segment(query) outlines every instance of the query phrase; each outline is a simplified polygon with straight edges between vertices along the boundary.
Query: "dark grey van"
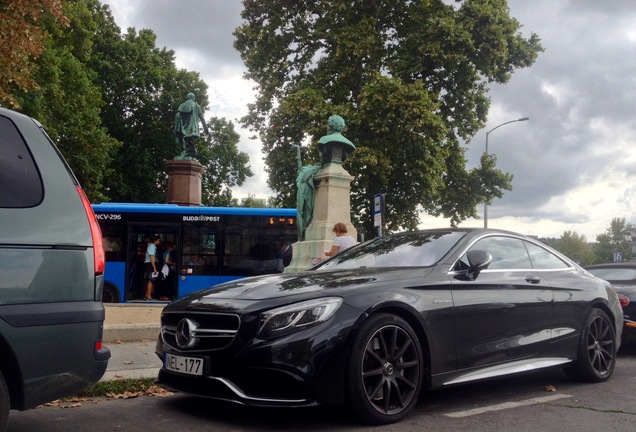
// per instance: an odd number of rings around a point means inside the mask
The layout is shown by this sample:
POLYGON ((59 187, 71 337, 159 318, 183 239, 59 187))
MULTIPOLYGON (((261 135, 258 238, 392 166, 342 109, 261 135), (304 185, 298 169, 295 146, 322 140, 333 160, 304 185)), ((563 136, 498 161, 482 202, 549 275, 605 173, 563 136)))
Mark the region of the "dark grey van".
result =
POLYGON ((59 152, 36 120, 13 111, 0 108, 0 432, 5 430, 10 409, 25 410, 50 401, 73 394, 97 382, 106 370, 111 351, 101 344, 105 311, 101 301, 103 285, 104 256, 101 234, 91 207, 77 180, 59 152))

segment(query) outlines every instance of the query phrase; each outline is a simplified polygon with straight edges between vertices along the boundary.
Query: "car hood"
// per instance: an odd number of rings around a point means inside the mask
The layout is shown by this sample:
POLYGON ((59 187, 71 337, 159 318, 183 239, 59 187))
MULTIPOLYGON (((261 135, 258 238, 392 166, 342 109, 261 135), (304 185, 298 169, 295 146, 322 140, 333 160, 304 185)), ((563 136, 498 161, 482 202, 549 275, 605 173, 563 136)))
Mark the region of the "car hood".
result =
POLYGON ((377 284, 382 284, 388 281, 395 283, 399 280, 406 278, 413 277, 413 271, 418 272, 418 278, 423 277, 430 273, 433 268, 381 268, 379 269, 361 269, 322 271, 310 271, 299 273, 287 273, 246 278, 226 283, 197 292, 187 298, 191 301, 196 300, 214 302, 221 299, 260 300, 277 298, 295 295, 324 292, 328 295, 338 295, 344 291, 357 288, 363 285, 367 287, 377 284))

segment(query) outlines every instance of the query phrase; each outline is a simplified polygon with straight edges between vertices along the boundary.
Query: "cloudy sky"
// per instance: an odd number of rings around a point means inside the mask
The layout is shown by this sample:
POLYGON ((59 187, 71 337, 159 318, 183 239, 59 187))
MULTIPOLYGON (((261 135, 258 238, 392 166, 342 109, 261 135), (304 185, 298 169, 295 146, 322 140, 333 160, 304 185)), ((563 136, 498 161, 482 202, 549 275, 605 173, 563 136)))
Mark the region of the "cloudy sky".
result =
MULTIPOLYGON (((488 225, 544 237, 560 237, 566 230, 585 235, 589 242, 605 231, 614 217, 625 218, 628 223, 636 223, 636 5, 633 0, 509 0, 510 14, 522 23, 522 34, 538 33, 545 49, 531 68, 517 71, 506 85, 493 86, 489 94, 492 102, 487 125, 467 146, 468 168, 475 167, 485 149, 487 131, 489 152, 496 155, 499 168, 514 175, 513 189, 488 207, 488 225), (499 124, 529 116, 529 121, 510 123, 494 130, 499 124)), ((211 105, 206 115, 224 117, 234 122, 246 112, 246 104, 253 100, 250 83, 241 78, 245 69, 238 53, 234 49, 232 32, 240 23, 241 3, 237 0, 101 0, 111 7, 114 18, 123 31, 129 27, 152 29, 157 34, 157 46, 175 50, 177 66, 199 72, 209 86, 211 105)), ((255 175, 233 194, 240 199, 250 194, 262 199, 272 193, 267 188, 259 142, 248 140, 248 131, 238 129, 241 136, 239 148, 249 154, 255 175)), ((421 228, 448 226, 446 221, 423 216, 421 228)), ((463 226, 483 226, 483 219, 464 221, 463 226)), ((478 213, 483 217, 483 206, 478 213)))

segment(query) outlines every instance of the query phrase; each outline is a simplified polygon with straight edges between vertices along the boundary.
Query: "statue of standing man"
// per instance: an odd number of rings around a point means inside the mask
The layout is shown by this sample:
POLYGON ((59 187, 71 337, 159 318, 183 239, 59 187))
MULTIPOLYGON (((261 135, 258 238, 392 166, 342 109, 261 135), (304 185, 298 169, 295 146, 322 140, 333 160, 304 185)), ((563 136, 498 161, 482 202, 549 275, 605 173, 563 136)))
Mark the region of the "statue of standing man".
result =
POLYGON ((184 149, 180 157, 183 158, 187 157, 193 159, 196 157, 196 141, 200 136, 199 125, 199 121, 202 123, 205 133, 208 134, 208 128, 200 106, 195 100, 195 95, 188 92, 186 101, 179 106, 175 117, 175 125, 176 139, 177 143, 184 149))

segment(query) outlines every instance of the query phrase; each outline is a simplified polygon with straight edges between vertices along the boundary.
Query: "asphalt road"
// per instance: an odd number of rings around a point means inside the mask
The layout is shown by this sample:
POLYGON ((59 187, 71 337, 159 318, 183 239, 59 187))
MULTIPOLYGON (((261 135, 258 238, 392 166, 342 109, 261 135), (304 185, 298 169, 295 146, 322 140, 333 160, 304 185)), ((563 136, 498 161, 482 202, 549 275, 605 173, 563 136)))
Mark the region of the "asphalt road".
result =
POLYGON ((83 402, 76 408, 45 407, 23 412, 12 412, 8 430, 12 432, 41 431, 53 432, 82 431, 184 431, 364 431, 464 431, 468 432, 497 431, 533 432, 557 430, 562 432, 613 431, 634 432, 636 427, 636 346, 622 349, 614 375, 608 382, 597 384, 583 384, 570 381, 560 370, 537 372, 526 375, 425 393, 412 414, 401 423, 380 427, 363 426, 351 420, 343 410, 332 408, 294 409, 254 409, 178 394, 168 397, 143 396, 131 399, 113 399, 99 398, 83 402))

